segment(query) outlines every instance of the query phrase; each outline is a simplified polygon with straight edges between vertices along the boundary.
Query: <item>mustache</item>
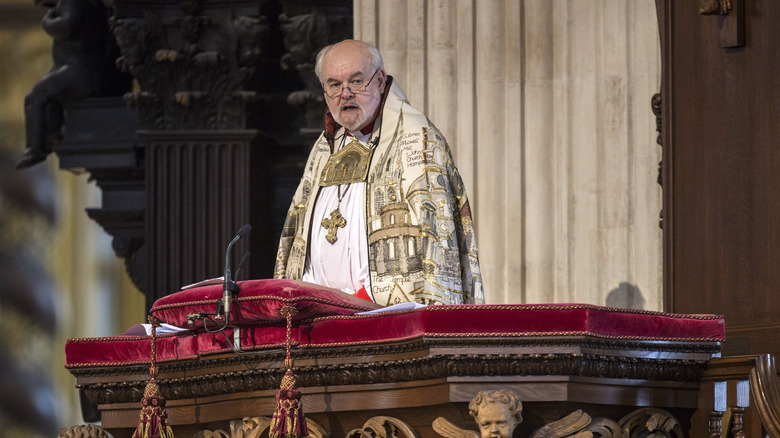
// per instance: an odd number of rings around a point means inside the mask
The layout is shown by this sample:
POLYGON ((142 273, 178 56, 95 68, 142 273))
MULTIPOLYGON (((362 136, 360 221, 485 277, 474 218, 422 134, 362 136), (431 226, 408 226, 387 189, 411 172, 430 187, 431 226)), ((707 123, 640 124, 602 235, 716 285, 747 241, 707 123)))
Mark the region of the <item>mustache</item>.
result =
POLYGON ((356 100, 352 99, 351 100, 344 102, 342 102, 339 108, 339 109, 343 110, 345 107, 352 106, 360 108, 362 108, 363 107, 359 104, 358 104, 356 100))

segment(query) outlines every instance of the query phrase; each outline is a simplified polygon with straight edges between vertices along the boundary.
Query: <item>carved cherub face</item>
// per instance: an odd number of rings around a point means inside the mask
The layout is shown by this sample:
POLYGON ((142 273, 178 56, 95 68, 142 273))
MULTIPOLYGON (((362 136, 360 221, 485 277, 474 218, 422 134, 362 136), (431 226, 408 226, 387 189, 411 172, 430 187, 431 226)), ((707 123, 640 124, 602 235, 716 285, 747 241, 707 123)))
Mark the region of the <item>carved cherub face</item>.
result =
POLYGON ((469 404, 469 412, 475 420, 478 426, 482 438, 511 438, 516 426, 522 422, 522 404, 513 393, 507 390, 500 390, 496 391, 480 391, 477 395, 469 404))
POLYGON ((485 402, 480 407, 476 419, 479 429, 482 438, 511 438, 514 430, 518 423, 507 404, 498 402, 485 402))

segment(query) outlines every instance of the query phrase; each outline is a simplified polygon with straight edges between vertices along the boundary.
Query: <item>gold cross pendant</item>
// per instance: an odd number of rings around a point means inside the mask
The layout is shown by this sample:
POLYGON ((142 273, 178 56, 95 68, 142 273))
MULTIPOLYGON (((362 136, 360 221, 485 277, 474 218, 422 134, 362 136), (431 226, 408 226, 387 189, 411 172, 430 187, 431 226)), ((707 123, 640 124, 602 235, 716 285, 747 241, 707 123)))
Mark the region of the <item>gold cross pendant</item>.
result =
POLYGON ((327 241, 332 244, 337 240, 337 232, 338 228, 344 228, 347 223, 337 208, 330 213, 330 219, 322 219, 321 225, 328 230, 326 237, 327 241))

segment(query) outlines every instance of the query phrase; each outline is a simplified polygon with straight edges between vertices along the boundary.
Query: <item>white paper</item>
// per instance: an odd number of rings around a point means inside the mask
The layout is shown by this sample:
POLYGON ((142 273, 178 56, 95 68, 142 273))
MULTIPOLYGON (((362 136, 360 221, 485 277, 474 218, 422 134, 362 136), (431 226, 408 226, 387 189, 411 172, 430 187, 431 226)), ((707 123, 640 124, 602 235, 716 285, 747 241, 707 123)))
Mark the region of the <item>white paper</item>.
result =
MULTIPOLYGON (((169 333, 176 333, 176 332, 188 330, 188 329, 176 327, 166 323, 162 323, 161 325, 156 328, 156 334, 159 335, 169 333)), ((147 335, 151 335, 151 324, 142 324, 145 330, 147 335)))
POLYGON ((391 311, 410 310, 427 307, 426 305, 413 302, 405 302, 365 312, 357 313, 357 315, 373 314, 387 312, 391 311))
POLYGON ((210 285, 218 284, 222 284, 224 281, 224 276, 204 280, 194 283, 187 285, 181 287, 181 290, 184 290, 192 288, 210 285))

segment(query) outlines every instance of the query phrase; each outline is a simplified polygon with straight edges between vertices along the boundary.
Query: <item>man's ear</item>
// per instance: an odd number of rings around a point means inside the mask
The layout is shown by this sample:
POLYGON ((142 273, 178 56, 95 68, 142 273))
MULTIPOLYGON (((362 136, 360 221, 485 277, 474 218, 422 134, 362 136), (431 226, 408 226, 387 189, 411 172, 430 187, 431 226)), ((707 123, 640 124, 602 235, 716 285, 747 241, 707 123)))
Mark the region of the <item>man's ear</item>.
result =
POLYGON ((378 78, 376 79, 379 79, 381 87, 384 87, 386 83, 386 73, 383 69, 379 69, 377 73, 378 78))

